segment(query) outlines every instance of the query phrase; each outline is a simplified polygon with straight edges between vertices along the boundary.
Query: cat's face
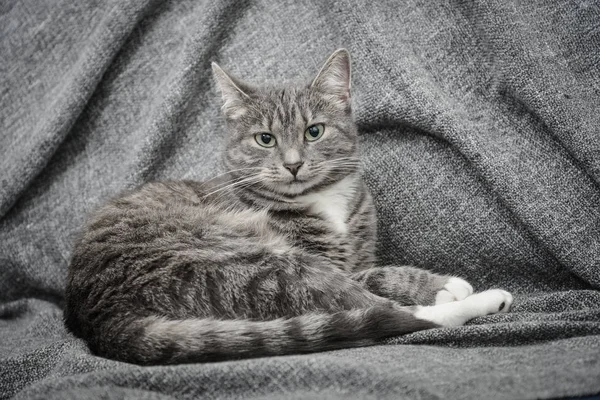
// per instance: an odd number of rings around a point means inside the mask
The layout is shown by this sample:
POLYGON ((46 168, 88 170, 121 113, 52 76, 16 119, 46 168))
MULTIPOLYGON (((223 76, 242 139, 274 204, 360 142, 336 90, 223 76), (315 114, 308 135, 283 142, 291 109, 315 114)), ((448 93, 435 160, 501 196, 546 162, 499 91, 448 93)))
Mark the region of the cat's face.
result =
POLYGON ((261 87, 253 86, 227 74, 215 64, 213 69, 224 100, 223 110, 227 119, 229 132, 224 159, 225 165, 240 182, 238 186, 290 196, 303 194, 340 180, 358 169, 357 131, 351 114, 350 99, 350 66, 348 52, 340 49, 330 57, 316 78, 310 84, 261 87))

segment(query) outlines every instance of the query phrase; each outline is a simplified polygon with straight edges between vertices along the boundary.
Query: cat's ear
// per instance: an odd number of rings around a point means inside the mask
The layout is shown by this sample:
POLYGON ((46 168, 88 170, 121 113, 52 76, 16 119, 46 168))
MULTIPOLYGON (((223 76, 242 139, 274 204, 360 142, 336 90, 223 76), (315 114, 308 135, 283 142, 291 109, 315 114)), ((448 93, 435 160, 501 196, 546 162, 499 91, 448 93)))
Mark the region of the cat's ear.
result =
POLYGON ((250 94, 254 91, 254 87, 250 84, 243 81, 224 71, 219 65, 214 62, 212 62, 213 75, 222 96, 223 104, 222 109, 227 117, 233 119, 237 118, 244 114, 246 110, 245 106, 245 102, 250 98, 250 94))
POLYGON ((329 57, 315 78, 312 82, 311 87, 315 88, 323 92, 339 97, 344 100, 350 99, 351 79, 351 74, 350 53, 345 49, 338 49, 329 57))

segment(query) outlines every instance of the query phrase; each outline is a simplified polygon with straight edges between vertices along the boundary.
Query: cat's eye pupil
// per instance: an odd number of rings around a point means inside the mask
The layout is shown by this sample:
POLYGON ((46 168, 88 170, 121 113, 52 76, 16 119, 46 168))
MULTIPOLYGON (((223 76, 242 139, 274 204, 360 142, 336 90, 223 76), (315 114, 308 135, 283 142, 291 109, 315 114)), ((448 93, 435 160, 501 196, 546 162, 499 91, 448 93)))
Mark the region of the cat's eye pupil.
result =
POLYGON ((268 133, 257 133, 254 137, 256 141, 260 146, 268 148, 274 147, 276 144, 276 139, 272 134, 268 133))
POLYGON ((262 134, 261 137, 262 142, 265 144, 270 144, 271 140, 272 140, 272 136, 269 134, 262 134))
POLYGON ((310 126, 306 129, 304 134, 307 140, 311 142, 315 141, 321 138, 324 132, 324 128, 323 124, 318 124, 310 126))

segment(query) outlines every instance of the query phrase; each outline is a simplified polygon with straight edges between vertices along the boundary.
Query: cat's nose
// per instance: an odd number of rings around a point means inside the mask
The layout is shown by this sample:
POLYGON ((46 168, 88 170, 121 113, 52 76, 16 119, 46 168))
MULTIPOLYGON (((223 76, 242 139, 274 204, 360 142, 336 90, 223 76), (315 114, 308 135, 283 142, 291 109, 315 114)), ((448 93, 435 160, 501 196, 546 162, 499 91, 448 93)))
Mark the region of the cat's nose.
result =
POLYGON ((284 163, 284 166, 295 178, 298 172, 298 171, 303 164, 303 162, 298 162, 294 163, 284 163))

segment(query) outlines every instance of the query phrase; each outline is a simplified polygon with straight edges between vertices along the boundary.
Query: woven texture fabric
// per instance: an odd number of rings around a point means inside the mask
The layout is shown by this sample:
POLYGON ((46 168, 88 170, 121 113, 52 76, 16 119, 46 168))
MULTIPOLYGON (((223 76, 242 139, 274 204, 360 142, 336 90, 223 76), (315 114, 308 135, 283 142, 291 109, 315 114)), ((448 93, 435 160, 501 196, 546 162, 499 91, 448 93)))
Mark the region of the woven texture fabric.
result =
POLYGON ((600 5, 593 1, 366 1, 239 1, 3 0, 0 7, 0 397, 59 399, 102 398, 248 398, 252 399, 365 398, 552 398, 600 393, 600 53, 600 5), (213 59, 247 80, 278 80, 312 76, 331 51, 346 46, 353 55, 353 103, 362 138, 365 176, 378 207, 380 238, 378 252, 381 264, 409 264, 466 278, 479 290, 500 286, 516 295, 512 313, 480 318, 463 327, 425 331, 389 340, 379 346, 299 356, 277 357, 219 363, 144 368, 94 357, 83 343, 66 332, 62 324, 63 293, 72 243, 87 213, 120 190, 154 179, 206 179, 218 173, 219 150, 225 134, 219 100, 209 70, 213 59))

